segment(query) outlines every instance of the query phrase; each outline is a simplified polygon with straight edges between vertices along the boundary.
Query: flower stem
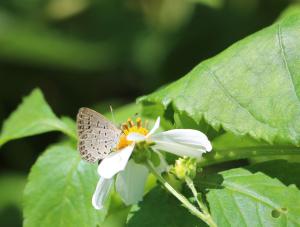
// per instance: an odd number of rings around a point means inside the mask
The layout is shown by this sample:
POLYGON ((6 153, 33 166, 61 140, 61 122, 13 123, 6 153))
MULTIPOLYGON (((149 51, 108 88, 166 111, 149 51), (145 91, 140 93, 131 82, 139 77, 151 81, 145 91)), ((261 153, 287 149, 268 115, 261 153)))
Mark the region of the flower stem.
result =
POLYGON ((209 214, 208 210, 206 206, 202 201, 202 200, 199 199, 198 193, 196 189, 192 180, 188 177, 186 177, 185 180, 188 186, 192 192, 194 197, 195 198, 197 203, 199 207, 202 211, 204 214, 209 215, 209 214))
POLYGON ((209 213, 205 214, 200 211, 184 196, 180 193, 175 190, 156 170, 151 162, 148 160, 146 164, 151 173, 159 180, 162 185, 180 201, 191 213, 199 218, 212 227, 217 227, 217 226, 212 219, 212 218, 209 213))

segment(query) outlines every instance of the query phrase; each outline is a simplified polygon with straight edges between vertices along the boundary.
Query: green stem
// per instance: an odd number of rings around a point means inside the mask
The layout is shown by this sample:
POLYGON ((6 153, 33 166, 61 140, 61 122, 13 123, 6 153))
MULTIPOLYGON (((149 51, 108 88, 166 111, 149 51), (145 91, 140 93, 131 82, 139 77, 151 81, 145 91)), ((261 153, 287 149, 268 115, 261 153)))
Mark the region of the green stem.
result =
POLYGON ((203 213, 196 208, 187 198, 180 193, 175 190, 156 170, 150 161, 147 161, 147 166, 151 173, 160 181, 163 186, 179 200, 191 213, 199 218, 212 227, 216 227, 217 226, 214 222, 209 214, 208 215, 203 213))
POLYGON ((203 200, 199 200, 198 192, 197 191, 192 180, 188 177, 187 176, 185 180, 188 186, 192 192, 193 195, 196 200, 197 203, 199 207, 202 211, 204 214, 209 215, 209 214, 208 210, 206 206, 202 201, 203 200))
POLYGON ((207 166, 224 162, 237 160, 250 158, 268 156, 268 157, 272 156, 295 155, 300 155, 300 148, 296 147, 284 146, 276 147, 265 146, 261 146, 257 147, 251 147, 237 148, 217 150, 204 154, 203 157, 198 164, 201 168, 207 166))

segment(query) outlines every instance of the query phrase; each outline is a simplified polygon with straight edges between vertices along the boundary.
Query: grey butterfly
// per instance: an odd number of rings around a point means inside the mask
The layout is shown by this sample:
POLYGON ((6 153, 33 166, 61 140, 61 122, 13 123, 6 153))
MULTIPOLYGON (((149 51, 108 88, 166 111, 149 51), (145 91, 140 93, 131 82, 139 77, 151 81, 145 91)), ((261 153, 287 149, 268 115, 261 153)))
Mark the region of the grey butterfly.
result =
POLYGON ((95 111, 91 109, 83 107, 79 109, 77 116, 78 145, 78 149, 82 158, 89 162, 96 162, 106 157, 118 143, 119 138, 121 134, 121 130, 119 129, 112 123, 102 115, 95 111))

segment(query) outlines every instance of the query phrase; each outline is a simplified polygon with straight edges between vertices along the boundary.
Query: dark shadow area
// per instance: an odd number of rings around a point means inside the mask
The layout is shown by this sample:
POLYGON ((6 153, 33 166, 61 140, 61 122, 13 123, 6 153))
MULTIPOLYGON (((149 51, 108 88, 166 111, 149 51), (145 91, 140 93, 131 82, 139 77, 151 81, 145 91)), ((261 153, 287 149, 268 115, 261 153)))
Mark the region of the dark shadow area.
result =
POLYGON ((245 167, 245 168, 253 173, 260 172, 261 172, 267 175, 272 178, 276 178, 280 181, 287 186, 294 184, 299 188, 300 188, 300 163, 295 163, 289 162, 285 160, 273 160, 271 161, 270 161, 259 163, 249 166, 245 167))
POLYGON ((163 227, 167 226, 174 227, 184 227, 199 226, 197 227, 207 226, 201 220, 189 213, 187 209, 180 205, 180 202, 172 195, 158 186, 152 190, 144 197, 143 201, 139 203, 139 208, 131 218, 127 224, 127 226, 132 227, 141 227, 139 226, 148 227, 163 227))
POLYGON ((16 207, 11 205, 12 206, 7 206, 2 209, 1 208, 0 214, 1 226, 6 227, 21 227, 22 225, 22 214, 20 210, 16 207))

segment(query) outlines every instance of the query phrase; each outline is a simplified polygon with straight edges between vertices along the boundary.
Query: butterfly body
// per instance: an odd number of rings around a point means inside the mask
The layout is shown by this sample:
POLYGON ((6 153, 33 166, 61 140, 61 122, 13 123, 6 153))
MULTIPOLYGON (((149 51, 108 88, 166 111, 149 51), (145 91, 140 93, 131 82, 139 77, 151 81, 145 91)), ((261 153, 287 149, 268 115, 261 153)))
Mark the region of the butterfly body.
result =
POLYGON ((79 109, 77 116, 77 120, 78 144, 78 149, 82 158, 89 162, 96 162, 106 157, 116 146, 119 140, 121 134, 121 130, 119 129, 112 123, 101 114, 89 108, 84 107, 79 109))

